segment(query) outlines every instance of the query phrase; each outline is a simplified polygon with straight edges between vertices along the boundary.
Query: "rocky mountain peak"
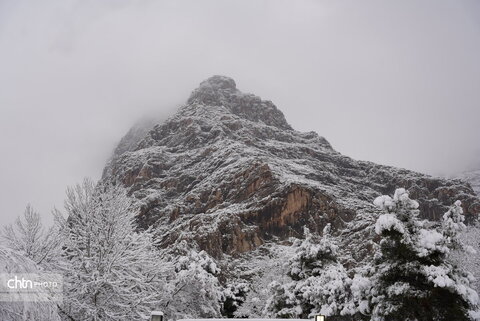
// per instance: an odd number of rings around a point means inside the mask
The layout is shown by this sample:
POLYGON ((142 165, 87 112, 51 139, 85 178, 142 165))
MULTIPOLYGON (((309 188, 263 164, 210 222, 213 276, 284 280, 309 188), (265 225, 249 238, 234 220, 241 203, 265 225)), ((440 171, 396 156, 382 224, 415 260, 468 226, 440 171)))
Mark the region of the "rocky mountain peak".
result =
POLYGON ((226 108, 231 112, 241 117, 254 122, 262 122, 270 126, 291 130, 292 128, 287 122, 282 112, 270 101, 264 101, 259 97, 252 94, 247 94, 237 90, 235 81, 231 78, 224 76, 215 75, 200 83, 199 87, 193 91, 186 104, 197 104, 218 106, 222 106, 226 108))
POLYGON ((419 201, 423 218, 438 220, 456 200, 461 200, 467 219, 471 220, 480 213, 480 202, 470 186, 459 180, 442 179, 402 169, 354 160, 335 151, 325 139, 314 132, 303 133, 292 129, 281 112, 272 102, 263 100, 257 96, 240 92, 230 77, 214 76, 202 82, 193 92, 185 105, 173 116, 145 132, 136 130, 121 144, 117 154, 107 166, 103 178, 124 185, 139 207, 137 221, 140 228, 154 227, 165 249, 184 240, 220 260, 226 255, 238 257, 259 251, 266 247, 288 241, 289 237, 302 237, 304 226, 319 234, 326 224, 331 224, 335 234, 340 235, 342 248, 352 256, 354 266, 369 256, 373 246, 365 246, 365 240, 375 239, 373 228, 378 212, 372 203, 377 196, 392 193, 399 187, 407 189, 412 198, 419 201))
POLYGON ((200 87, 204 87, 208 86, 209 87, 213 87, 222 89, 227 90, 227 89, 236 90, 236 85, 235 81, 231 78, 226 76, 216 75, 215 75, 200 83, 200 87))

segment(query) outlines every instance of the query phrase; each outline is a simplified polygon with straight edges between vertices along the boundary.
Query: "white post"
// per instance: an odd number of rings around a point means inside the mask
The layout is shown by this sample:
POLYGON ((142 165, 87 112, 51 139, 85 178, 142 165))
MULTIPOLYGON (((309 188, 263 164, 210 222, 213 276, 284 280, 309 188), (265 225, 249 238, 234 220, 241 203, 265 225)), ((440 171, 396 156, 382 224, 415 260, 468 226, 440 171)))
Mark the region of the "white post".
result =
POLYGON ((164 317, 164 316, 163 312, 159 311, 153 311, 152 310, 151 315, 150 321, 163 321, 164 317))

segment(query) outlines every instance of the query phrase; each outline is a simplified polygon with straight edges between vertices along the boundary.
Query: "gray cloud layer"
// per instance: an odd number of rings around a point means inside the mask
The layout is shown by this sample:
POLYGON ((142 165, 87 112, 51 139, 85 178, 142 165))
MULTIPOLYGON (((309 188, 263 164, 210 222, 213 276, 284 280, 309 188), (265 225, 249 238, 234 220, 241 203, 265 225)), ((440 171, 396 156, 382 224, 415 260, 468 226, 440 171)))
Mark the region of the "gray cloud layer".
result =
POLYGON ((61 207, 65 188, 87 176, 98 177, 115 144, 135 120, 145 114, 168 115, 188 97, 190 91, 202 80, 213 74, 233 76, 241 90, 254 93, 271 100, 282 110, 293 127, 302 131, 313 130, 326 137, 337 150, 353 157, 438 174, 455 172, 479 162, 480 112, 480 6, 478 2, 437 0, 423 1, 245 1, 190 1, 82 0, 32 1, 0 0, 0 196, 0 218, 2 223, 9 222, 22 211, 27 201, 46 214, 55 204, 61 207))

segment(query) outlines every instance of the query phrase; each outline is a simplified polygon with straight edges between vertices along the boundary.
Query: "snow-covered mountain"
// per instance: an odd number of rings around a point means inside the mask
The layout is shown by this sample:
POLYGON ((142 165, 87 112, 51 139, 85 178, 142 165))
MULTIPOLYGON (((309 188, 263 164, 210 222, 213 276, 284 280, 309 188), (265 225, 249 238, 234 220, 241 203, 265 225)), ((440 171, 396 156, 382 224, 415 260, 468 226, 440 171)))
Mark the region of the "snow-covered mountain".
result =
POLYGON ((279 277, 283 261, 289 252, 290 237, 302 238, 304 226, 317 235, 330 222, 344 254, 344 264, 348 269, 357 266, 370 258, 374 240, 373 226, 379 212, 372 203, 377 196, 394 192, 395 188, 405 187, 413 199, 419 200, 422 216, 436 221, 457 199, 461 201, 468 220, 480 213, 480 201, 472 189, 461 181, 433 177, 407 170, 352 159, 335 151, 326 139, 313 132, 298 132, 291 127, 280 110, 271 102, 238 90, 233 79, 215 75, 201 83, 175 115, 150 130, 134 129, 121 141, 129 143, 121 145, 105 169, 103 180, 119 182, 128 188, 130 195, 141 207, 137 220, 140 229, 153 226, 165 249, 185 240, 191 246, 205 251, 216 260, 222 270, 223 278, 229 280, 237 279, 254 284, 259 298, 268 281, 279 277))
MULTIPOLYGON (((302 228, 306 225, 313 231, 321 231, 326 223, 332 223, 336 230, 344 231, 348 226, 367 223, 362 216, 369 216, 376 211, 371 203, 376 196, 393 192, 396 187, 406 187, 412 197, 419 200, 428 219, 437 219, 457 199, 462 200, 466 215, 477 215, 480 210, 480 203, 471 189, 460 181, 437 178, 407 170, 354 160, 335 151, 326 139, 313 132, 303 133, 293 130, 280 110, 270 101, 265 101, 254 95, 240 92, 232 79, 216 75, 203 82, 192 94, 185 105, 173 117, 149 130, 134 148, 131 143, 107 165, 104 178, 118 180, 130 189, 132 196, 143 204, 137 220, 142 228, 155 224, 166 245, 179 239, 195 239, 201 247, 217 258, 225 254, 237 254, 250 251, 274 238, 284 238, 301 235, 302 228)), ((121 141, 129 141, 128 136, 121 141)))

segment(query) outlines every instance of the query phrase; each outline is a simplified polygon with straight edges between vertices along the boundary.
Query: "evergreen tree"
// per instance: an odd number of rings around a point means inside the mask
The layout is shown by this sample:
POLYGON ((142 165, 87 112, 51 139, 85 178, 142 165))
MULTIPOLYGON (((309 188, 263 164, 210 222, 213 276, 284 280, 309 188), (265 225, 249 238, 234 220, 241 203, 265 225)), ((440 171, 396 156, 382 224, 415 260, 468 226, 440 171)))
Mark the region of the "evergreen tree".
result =
POLYGON ((272 283, 271 287, 273 294, 266 308, 272 316, 283 318, 309 318, 314 315, 321 314, 329 316, 347 314, 348 290, 350 281, 345 269, 337 260, 337 247, 330 233, 330 225, 327 225, 323 232, 323 237, 319 239, 305 229, 305 238, 298 248, 293 258, 289 261, 290 269, 288 274, 292 281, 286 284, 272 283))
POLYGON ((475 316, 475 310, 478 303, 478 294, 470 288, 470 275, 452 264, 447 259, 447 254, 454 245, 458 243, 457 233, 463 228, 463 217, 459 201, 445 214, 440 232, 432 229, 427 229, 425 222, 419 219, 419 204, 409 198, 408 192, 403 189, 396 189, 393 199, 388 196, 381 196, 373 202, 385 212, 378 219, 375 226, 376 233, 382 237, 380 244, 381 253, 376 259, 373 275, 362 289, 367 296, 370 306, 371 320, 403 320, 429 321, 450 320, 472 320, 475 316))
POLYGON ((463 210, 461 206, 461 201, 457 200, 443 216, 442 225, 442 231, 445 237, 446 241, 450 248, 457 249, 464 249, 465 247, 463 243, 460 238, 460 233, 466 230, 466 225, 464 224, 465 218, 463 214, 463 210))

